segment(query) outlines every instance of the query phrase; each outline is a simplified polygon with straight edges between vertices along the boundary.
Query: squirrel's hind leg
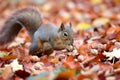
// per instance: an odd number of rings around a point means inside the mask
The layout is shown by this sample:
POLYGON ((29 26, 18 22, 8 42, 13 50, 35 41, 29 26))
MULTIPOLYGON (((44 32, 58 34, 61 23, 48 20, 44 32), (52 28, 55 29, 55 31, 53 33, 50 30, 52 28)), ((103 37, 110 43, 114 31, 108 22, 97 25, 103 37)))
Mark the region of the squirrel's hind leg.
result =
POLYGON ((44 42, 43 45, 43 53, 49 56, 54 50, 53 49, 50 43, 48 42, 44 42))

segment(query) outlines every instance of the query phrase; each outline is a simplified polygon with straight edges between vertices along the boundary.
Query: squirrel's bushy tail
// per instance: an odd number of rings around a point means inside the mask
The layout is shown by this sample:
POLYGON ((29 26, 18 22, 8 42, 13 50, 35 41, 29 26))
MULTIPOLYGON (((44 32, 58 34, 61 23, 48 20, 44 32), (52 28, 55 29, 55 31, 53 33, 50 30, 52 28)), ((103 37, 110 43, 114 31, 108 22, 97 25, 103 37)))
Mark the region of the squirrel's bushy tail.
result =
POLYGON ((32 37, 34 33, 40 26, 42 22, 42 18, 40 13, 37 9, 29 7, 25 8, 23 8, 17 11, 8 19, 7 20, 4 24, 1 30, 0 31, 0 45, 3 45, 12 41, 17 35, 23 26, 25 27, 31 36, 32 37))
POLYGON ((5 24, 0 32, 0 45, 3 45, 12 41, 17 35, 20 30, 21 30, 22 26, 20 24, 11 22, 12 21, 8 22, 6 20, 5 24))

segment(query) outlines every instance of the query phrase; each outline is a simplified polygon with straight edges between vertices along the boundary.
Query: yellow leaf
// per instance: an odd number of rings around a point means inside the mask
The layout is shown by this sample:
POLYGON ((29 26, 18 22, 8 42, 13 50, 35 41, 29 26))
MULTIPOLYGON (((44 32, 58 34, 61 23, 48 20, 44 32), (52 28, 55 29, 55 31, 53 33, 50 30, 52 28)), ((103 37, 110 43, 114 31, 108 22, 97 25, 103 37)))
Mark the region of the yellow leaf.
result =
POLYGON ((90 24, 86 23, 81 23, 77 25, 77 29, 82 30, 88 29, 92 26, 90 24))
POLYGON ((91 0, 91 3, 96 4, 98 4, 102 2, 102 0, 91 0))

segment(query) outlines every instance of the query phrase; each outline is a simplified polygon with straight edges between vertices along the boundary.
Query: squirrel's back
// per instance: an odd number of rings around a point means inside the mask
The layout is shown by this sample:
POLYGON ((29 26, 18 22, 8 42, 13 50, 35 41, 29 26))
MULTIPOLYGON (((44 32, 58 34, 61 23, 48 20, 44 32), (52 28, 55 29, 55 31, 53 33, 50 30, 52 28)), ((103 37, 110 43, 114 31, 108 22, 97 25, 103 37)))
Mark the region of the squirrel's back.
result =
POLYGON ((27 29, 30 35, 33 36, 34 32, 39 28, 42 22, 42 17, 40 11, 35 8, 29 7, 25 7, 27 8, 23 8, 18 10, 14 13, 13 14, 13 15, 9 17, 3 25, 1 30, 0 31, 0 45, 2 45, 6 43, 11 42, 17 35, 23 26, 27 29))

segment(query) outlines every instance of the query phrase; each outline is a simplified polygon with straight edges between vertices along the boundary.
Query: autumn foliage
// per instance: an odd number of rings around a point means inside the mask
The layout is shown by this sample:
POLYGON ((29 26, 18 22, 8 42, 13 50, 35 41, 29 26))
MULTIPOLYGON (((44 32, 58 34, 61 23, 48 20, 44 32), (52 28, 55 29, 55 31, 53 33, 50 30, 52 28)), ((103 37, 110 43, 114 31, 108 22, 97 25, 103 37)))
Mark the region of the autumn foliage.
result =
POLYGON ((25 28, 23 28, 13 42, 10 43, 3 46, 0 46, 0 80, 25 80, 23 79, 30 80, 86 80, 120 80, 120 0, 24 0, 0 0, 0 26, 2 26, 3 25, 5 20, 16 10, 23 7, 29 6, 33 6, 39 8, 40 12, 43 14, 44 18, 43 23, 49 23, 51 22, 59 26, 63 21, 66 24, 70 22, 72 23, 72 27, 75 33, 74 36, 74 40, 75 50, 72 52, 68 52, 64 50, 60 51, 55 51, 49 56, 45 55, 41 57, 33 56, 32 56, 28 54, 31 39, 27 32, 25 28))

